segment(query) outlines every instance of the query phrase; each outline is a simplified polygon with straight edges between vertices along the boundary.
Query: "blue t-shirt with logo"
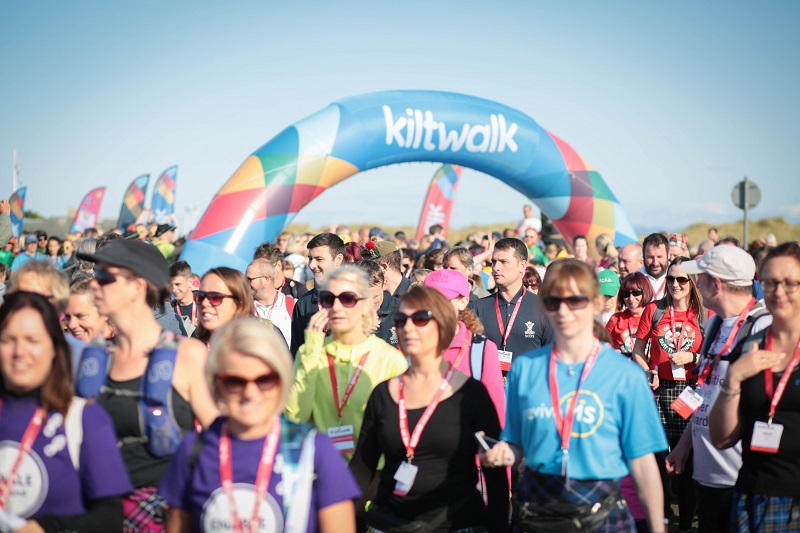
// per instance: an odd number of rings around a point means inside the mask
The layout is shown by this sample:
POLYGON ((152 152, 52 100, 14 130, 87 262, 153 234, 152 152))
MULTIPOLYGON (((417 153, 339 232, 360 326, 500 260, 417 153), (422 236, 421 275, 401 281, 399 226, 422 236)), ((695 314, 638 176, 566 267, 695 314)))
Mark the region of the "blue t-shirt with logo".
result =
MULTIPOLYGON (((654 398, 642 369, 604 343, 593 368, 581 387, 570 440, 568 471, 569 477, 575 479, 616 479, 629 475, 628 461, 655 452, 667 449, 667 443, 654 398)), ((556 428, 548 381, 549 363, 552 344, 522 355, 515 360, 508 375, 506 424, 501 436, 503 440, 519 445, 524 449, 526 467, 543 474, 562 475, 562 455, 561 440, 556 428)), ((567 409, 578 385, 585 364, 571 365, 573 373, 569 375, 569 365, 557 360, 558 367, 556 374, 562 415, 566 416, 567 409)))

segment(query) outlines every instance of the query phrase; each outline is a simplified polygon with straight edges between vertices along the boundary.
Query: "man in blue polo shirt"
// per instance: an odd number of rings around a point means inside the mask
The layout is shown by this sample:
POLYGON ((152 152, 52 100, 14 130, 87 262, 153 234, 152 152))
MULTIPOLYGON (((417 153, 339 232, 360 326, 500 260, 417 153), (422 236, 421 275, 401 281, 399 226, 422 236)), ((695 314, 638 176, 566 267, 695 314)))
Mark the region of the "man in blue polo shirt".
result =
POLYGON ((528 249, 521 240, 514 238, 505 238, 496 242, 492 256, 492 276, 496 285, 495 294, 470 303, 470 307, 482 322, 485 328, 484 334, 498 346, 498 354, 502 369, 508 372, 513 358, 521 354, 551 343, 553 339, 553 330, 543 310, 540 298, 534 293, 523 288, 523 276, 528 263, 528 249))
POLYGON ((24 251, 15 257, 11 265, 12 274, 21 267, 21 266, 31 260, 47 261, 47 256, 38 252, 38 240, 36 234, 27 234, 24 239, 24 251))

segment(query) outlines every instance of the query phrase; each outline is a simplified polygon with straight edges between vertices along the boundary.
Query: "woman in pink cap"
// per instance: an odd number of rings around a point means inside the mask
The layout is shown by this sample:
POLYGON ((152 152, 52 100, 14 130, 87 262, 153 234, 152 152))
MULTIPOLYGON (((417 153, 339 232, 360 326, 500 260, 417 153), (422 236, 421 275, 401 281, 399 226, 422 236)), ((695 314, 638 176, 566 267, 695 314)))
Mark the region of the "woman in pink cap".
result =
POLYGON ((432 272, 425 279, 424 286, 433 288, 445 296, 452 304, 458 317, 458 330, 453 340, 443 356, 453 364, 461 351, 465 351, 458 368, 462 372, 481 382, 487 390, 495 406, 502 427, 505 417, 505 398, 504 383, 496 344, 482 335, 485 330, 480 320, 467 306, 469 302, 470 286, 465 277, 456 270, 445 269, 432 272))

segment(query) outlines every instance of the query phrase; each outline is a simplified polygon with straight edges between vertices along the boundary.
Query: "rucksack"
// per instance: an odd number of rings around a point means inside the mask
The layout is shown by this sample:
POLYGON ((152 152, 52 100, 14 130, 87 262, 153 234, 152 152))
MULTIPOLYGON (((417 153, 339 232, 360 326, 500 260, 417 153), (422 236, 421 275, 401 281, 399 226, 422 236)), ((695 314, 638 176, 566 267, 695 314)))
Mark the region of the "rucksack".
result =
MULTIPOLYGON (((659 323, 665 314, 667 308, 663 300, 658 300, 653 316, 651 329, 655 331, 659 323)), ((704 336, 706 327, 708 320, 708 310, 705 308, 703 314, 696 317, 700 333, 704 336)))
POLYGON ((479 381, 481 380, 486 347, 486 337, 481 335, 473 334, 470 352, 470 370, 473 378, 479 381))

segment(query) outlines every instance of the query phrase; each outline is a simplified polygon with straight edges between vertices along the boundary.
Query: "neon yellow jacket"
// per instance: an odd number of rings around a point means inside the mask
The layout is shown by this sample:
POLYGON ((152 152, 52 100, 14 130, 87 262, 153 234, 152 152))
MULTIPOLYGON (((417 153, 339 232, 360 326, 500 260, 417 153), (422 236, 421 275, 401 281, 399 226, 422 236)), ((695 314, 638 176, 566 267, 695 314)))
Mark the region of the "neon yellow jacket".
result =
MULTIPOLYGON (((373 389, 380 383, 405 372, 408 367, 406 359, 399 351, 373 334, 359 345, 351 346, 337 343, 332 337, 325 338, 323 332, 305 331, 305 344, 298 350, 294 365, 295 377, 286 408, 288 418, 297 422, 312 422, 320 432, 327 433, 328 428, 340 425, 352 425, 354 429, 354 440, 357 445, 366 405, 373 389), (335 404, 327 354, 333 355, 340 403, 362 356, 365 352, 369 353, 362 372, 349 399, 342 412, 342 420, 340 424, 335 404)), ((345 458, 348 462, 353 454, 345 454, 345 458)))

